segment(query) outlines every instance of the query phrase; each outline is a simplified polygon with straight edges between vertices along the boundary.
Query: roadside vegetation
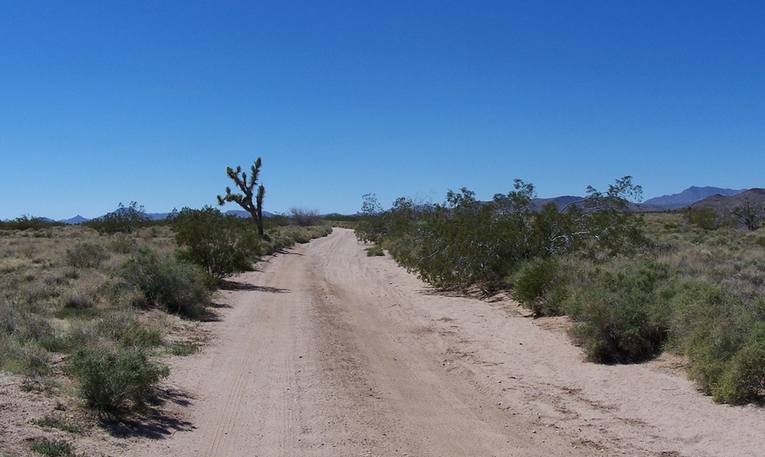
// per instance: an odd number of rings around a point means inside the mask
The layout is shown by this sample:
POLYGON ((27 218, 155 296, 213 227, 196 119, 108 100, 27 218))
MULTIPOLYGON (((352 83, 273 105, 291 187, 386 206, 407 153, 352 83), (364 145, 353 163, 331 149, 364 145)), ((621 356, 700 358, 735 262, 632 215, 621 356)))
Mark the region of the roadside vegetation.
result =
POLYGON ((738 208, 727 217, 704 210, 654 214, 636 213, 634 203, 641 199, 641 188, 624 176, 602 192, 590 187, 583 203, 559 208, 554 204, 533 208, 534 186, 519 180, 508 194, 497 194, 490 202, 478 201, 469 189, 448 192, 442 204, 419 204, 407 198, 399 198, 385 211, 372 193, 365 195, 356 227, 358 239, 373 243, 369 256, 386 249, 399 263, 439 289, 478 290, 485 295, 506 289, 536 316, 568 315, 572 322, 570 333, 591 361, 601 363, 636 363, 650 359, 667 350, 687 357, 690 375, 702 390, 721 402, 737 404, 765 401, 765 231, 761 227, 760 208, 738 208))
MULTIPOLYGON (((212 316, 211 297, 223 279, 252 268, 261 257, 330 233, 332 226, 311 214, 309 220, 296 221, 288 217, 265 218, 259 222, 224 214, 213 208, 175 210, 167 220, 152 221, 137 203, 132 202, 105 216, 82 225, 70 226, 29 217, 0 222, 0 376, 12 375, 20 388, 57 399, 57 404, 70 406, 95 419, 111 422, 141 414, 152 405, 162 380, 170 374, 165 359, 171 355, 182 356, 196 353, 205 336, 197 333, 199 322, 212 316)), ((30 423, 42 429, 73 436, 85 433, 94 421, 76 419, 78 415, 42 410, 30 423)), ((75 455, 69 440, 41 438, 30 445, 34 452, 45 455, 75 455)))

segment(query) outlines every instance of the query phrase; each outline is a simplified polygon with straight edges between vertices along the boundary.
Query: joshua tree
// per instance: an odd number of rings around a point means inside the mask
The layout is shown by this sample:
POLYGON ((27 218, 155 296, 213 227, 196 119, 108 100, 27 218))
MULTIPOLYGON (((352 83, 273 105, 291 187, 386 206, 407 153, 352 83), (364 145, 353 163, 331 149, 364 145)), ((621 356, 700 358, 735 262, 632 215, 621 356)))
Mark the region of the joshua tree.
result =
POLYGON ((251 167, 251 173, 249 177, 238 165, 235 170, 228 166, 226 170, 228 176, 236 185, 240 189, 242 193, 232 193, 231 188, 227 186, 225 196, 217 196, 219 205, 223 206, 227 202, 235 202, 250 214, 256 225, 258 230, 259 235, 262 239, 264 236, 262 213, 262 208, 265 192, 265 188, 262 184, 258 185, 257 182, 261 165, 261 158, 258 158, 251 167), (256 184, 258 192, 254 192, 256 184), (253 204, 253 198, 255 198, 255 202, 253 204))

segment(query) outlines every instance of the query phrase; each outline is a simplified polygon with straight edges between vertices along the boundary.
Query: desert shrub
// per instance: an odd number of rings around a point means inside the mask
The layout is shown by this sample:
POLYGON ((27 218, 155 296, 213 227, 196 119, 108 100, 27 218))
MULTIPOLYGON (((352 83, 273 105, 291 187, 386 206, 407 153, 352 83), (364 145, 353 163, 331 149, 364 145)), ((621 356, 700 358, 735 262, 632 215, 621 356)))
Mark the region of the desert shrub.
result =
POLYGON ((157 383, 169 374, 168 368, 151 361, 144 349, 136 348, 121 348, 111 349, 104 347, 91 347, 81 349, 75 353, 69 364, 69 371, 78 380, 80 395, 86 402, 89 407, 102 412, 115 412, 131 406, 140 408, 150 398, 157 383))
POLYGON ((671 275, 666 265, 649 262, 607 268, 599 267, 580 275, 570 288, 566 302, 566 309, 573 319, 572 335, 584 348, 590 360, 602 363, 627 363, 638 362, 651 358, 659 353, 668 336, 669 326, 669 314, 667 301, 672 291, 670 283, 671 275))
POLYGON ((701 207, 699 208, 689 208, 686 213, 686 216, 689 222, 705 230, 713 230, 719 228, 721 224, 715 209, 708 207, 701 207))
POLYGON ((62 303, 65 308, 80 310, 87 309, 93 307, 95 303, 94 297, 89 293, 79 290, 72 290, 65 293, 63 297, 62 303))
POLYGON ((29 341, 38 341, 53 335, 54 331, 49 322, 42 317, 29 311, 19 303, 0 302, 0 334, 9 335, 22 342, 29 341))
POLYGON ((562 313, 561 305, 564 300, 566 292, 565 279, 562 274, 559 262, 551 258, 536 258, 524 264, 514 276, 513 285, 513 297, 526 307, 530 309, 537 315, 543 316, 558 315, 562 313))
POLYGON ((130 202, 128 206, 119 203, 118 208, 114 211, 104 216, 86 222, 83 224, 96 230, 100 233, 131 233, 141 227, 148 225, 150 221, 145 212, 143 207, 134 202, 130 202))
POLYGON ((151 348, 160 346, 162 343, 162 332, 157 328, 139 322, 133 313, 125 312, 115 312, 98 321, 95 326, 97 334, 119 343, 125 347, 130 347, 151 348))
POLYGON ((71 444, 62 440, 52 440, 45 438, 34 440, 31 446, 32 451, 45 456, 54 457, 67 457, 74 456, 74 451, 71 444))
POLYGON ((513 190, 505 194, 498 194, 489 202, 476 200, 475 193, 464 187, 458 191, 448 191, 444 204, 426 205, 416 204, 410 199, 398 198, 391 209, 383 212, 374 195, 366 194, 355 233, 360 240, 381 243, 400 264, 434 286, 446 289, 465 289, 475 285, 488 294, 506 285, 505 280, 523 264, 532 258, 564 255, 577 252, 603 262, 613 255, 634 254, 647 246, 642 217, 630 210, 629 198, 639 198, 641 191, 629 177, 623 177, 602 193, 588 187, 588 196, 580 203, 584 208, 574 205, 561 209, 554 204, 549 204, 538 210, 533 206, 534 186, 519 180, 515 181, 513 190))
POLYGON ((141 250, 128 260, 121 268, 118 274, 125 283, 141 291, 147 304, 164 307, 167 311, 191 317, 199 313, 202 307, 209 302, 209 293, 207 276, 200 268, 192 264, 169 257, 162 257, 153 251, 147 250, 141 250))
POLYGON ((713 394, 716 400, 728 403, 739 404, 765 400, 765 322, 758 322, 743 345, 730 360, 720 381, 713 389, 713 394))
POLYGON ((258 234, 252 224, 232 216, 226 216, 216 209, 208 207, 201 210, 184 209, 174 218, 173 225, 177 242, 183 248, 180 255, 184 259, 201 266, 208 274, 217 279, 221 279, 238 272, 250 270, 254 259, 260 252, 260 242, 258 234))
POLYGON ((90 242, 81 242, 66 251, 66 260, 69 265, 76 268, 97 268, 102 262, 108 258, 108 254, 102 246, 98 244, 90 242))
POLYGON ((39 230, 44 229, 58 225, 62 225, 61 223, 44 218, 23 215, 13 220, 5 221, 0 221, 0 228, 12 230, 39 230))
POLYGON ((758 237, 755 242, 758 245, 762 247, 765 247, 765 236, 761 237, 758 237))
POLYGON ((765 339, 765 304, 762 300, 751 301, 745 300, 723 286, 699 280, 686 281, 672 301, 674 310, 672 343, 674 348, 687 356, 690 363, 690 375, 706 393, 710 394, 718 401, 730 403, 741 403, 765 398, 765 394, 760 387, 765 380, 763 376, 765 339))
POLYGON ((318 210, 312 209, 300 208, 294 207, 290 209, 290 221, 294 224, 303 227, 311 226, 316 225, 320 222, 321 218, 319 214, 318 210))
POLYGON ((371 257, 376 256, 385 256, 384 249, 378 245, 374 245, 366 249, 367 256, 371 257))
POLYGON ((118 233, 114 235, 109 244, 109 247, 113 252, 121 254, 129 254, 133 252, 137 249, 137 244, 135 238, 127 234, 123 233, 118 233))

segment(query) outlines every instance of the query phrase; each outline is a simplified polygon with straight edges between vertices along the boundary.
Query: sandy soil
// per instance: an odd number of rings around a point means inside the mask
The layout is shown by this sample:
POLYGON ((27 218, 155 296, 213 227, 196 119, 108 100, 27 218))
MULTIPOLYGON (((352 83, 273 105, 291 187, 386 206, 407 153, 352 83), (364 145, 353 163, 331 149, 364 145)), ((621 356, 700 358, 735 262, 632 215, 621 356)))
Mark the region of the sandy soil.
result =
POLYGON ((168 433, 133 442, 129 454, 135 456, 587 456, 599 455, 662 456, 765 456, 765 409, 716 405, 701 393, 666 359, 644 365, 604 366, 584 362, 581 351, 571 345, 557 323, 548 321, 545 328, 515 312, 509 301, 492 302, 436 294, 386 257, 368 258, 350 230, 336 229, 334 233, 271 259, 260 271, 238 276, 236 287, 221 293, 221 321, 211 324, 214 342, 199 355, 174 360, 169 388, 185 401, 170 402, 168 417, 184 426, 168 427, 168 433))

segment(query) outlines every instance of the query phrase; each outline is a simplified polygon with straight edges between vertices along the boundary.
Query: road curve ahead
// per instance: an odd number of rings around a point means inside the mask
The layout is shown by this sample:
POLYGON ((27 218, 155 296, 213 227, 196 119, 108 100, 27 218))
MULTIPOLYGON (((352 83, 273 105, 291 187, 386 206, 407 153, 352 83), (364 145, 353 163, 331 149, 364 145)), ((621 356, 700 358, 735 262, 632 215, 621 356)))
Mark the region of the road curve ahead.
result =
POLYGON ((542 329, 531 320, 513 313, 512 304, 436 294, 386 257, 367 257, 351 231, 337 228, 332 234, 269 259, 259 270, 238 276, 236 288, 219 293, 221 320, 207 325, 214 338, 201 354, 172 360, 173 372, 167 386, 189 398, 189 402, 168 403, 169 415, 189 425, 155 438, 134 442, 128 453, 135 456, 292 456, 404 456, 423 457, 474 456, 765 456, 765 413, 756 407, 736 408, 716 405, 696 391, 682 373, 673 373, 660 363, 626 366, 602 366, 584 362, 580 350, 572 346, 563 333, 542 329))

